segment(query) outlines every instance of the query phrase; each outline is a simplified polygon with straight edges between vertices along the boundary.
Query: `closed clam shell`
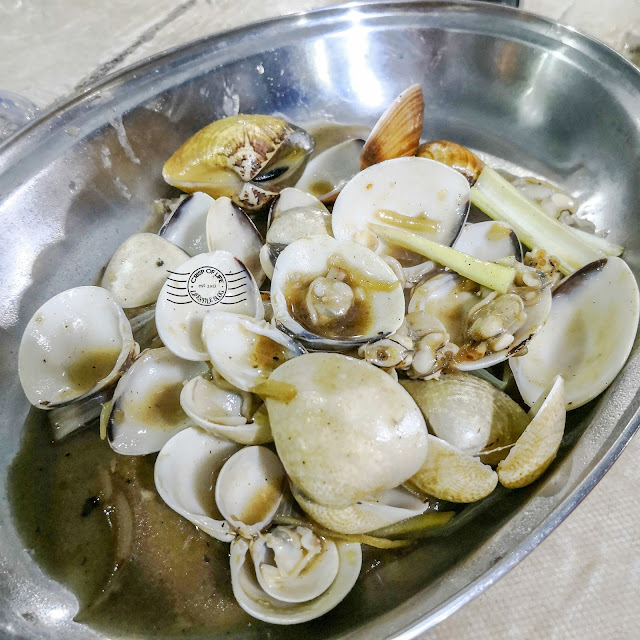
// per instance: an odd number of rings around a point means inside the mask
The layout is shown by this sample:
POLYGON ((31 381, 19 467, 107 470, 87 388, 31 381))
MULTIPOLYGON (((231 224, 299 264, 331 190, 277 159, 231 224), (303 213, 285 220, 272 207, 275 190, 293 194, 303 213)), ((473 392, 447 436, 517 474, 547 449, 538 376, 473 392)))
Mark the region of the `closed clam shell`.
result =
POLYGON ((421 514, 427 510, 429 503, 421 499, 402 487, 396 487, 368 500, 360 500, 354 504, 343 508, 335 508, 322 506, 311 500, 292 484, 292 493, 299 506, 315 521, 333 531, 346 534, 357 534, 370 532, 421 514))
POLYGON ((229 457, 239 450, 239 445, 216 437, 196 427, 190 427, 174 436, 164 445, 155 462, 154 475, 156 489, 166 504, 201 530, 215 538, 224 542, 230 542, 236 535, 217 509, 212 490, 222 466, 229 457))
POLYGON ((434 434, 462 452, 471 455, 476 455, 484 449, 494 449, 514 444, 530 421, 523 409, 507 395, 486 381, 468 373, 449 373, 432 380, 402 380, 401 384, 412 396, 421 410, 430 429, 434 434))
POLYGON ((30 403, 44 409, 66 404, 87 398, 115 382, 135 351, 131 327, 123 311, 109 292, 100 287, 86 286, 70 289, 56 295, 39 308, 27 324, 20 345, 18 356, 18 372, 23 389, 30 403))
POLYGON ((364 169, 376 163, 395 158, 409 156, 414 156, 418 148, 422 130, 425 105, 421 85, 415 84, 403 91, 386 110, 375 125, 366 141, 361 154, 360 169, 364 169))
POLYGON ((186 197, 175 209, 159 230, 158 234, 181 248, 190 256, 207 252, 206 223, 207 215, 214 200, 211 196, 201 192, 194 192, 186 197))
POLYGON ((346 507, 377 493, 397 487, 419 469, 427 454, 427 429, 420 411, 408 393, 386 373, 371 364, 339 354, 311 353, 290 360, 277 368, 268 380, 289 384, 295 389, 296 396, 288 402, 272 398, 266 400, 272 431, 278 454, 292 482, 313 501, 321 505, 333 507, 346 507))
POLYGON ((168 183, 188 192, 201 191, 214 197, 227 196, 239 204, 249 208, 261 208, 277 193, 269 188, 278 188, 283 178, 294 172, 313 147, 313 140, 302 130, 279 118, 271 116, 242 114, 215 121, 197 132, 178 149, 164 165, 163 176, 168 183))
POLYGON ((447 165, 459 172, 466 178, 471 186, 476 182, 484 166, 484 164, 475 154, 465 147, 457 143, 446 140, 435 140, 421 144, 417 150, 416 156, 432 159, 447 165))
POLYGON ((331 610, 341 602, 352 589, 359 575, 362 564, 362 552, 359 544, 338 541, 332 542, 337 549, 339 566, 336 577, 322 594, 305 602, 287 602, 272 597, 262 589, 256 577, 256 572, 250 557, 250 542, 238 536, 232 543, 230 550, 230 562, 233 593, 239 605, 248 613, 254 617, 267 622, 284 625, 301 623, 317 618, 331 610))
POLYGON ((566 416, 564 388, 564 379, 560 376, 556 376, 550 389, 542 395, 531 411, 532 419, 505 459, 498 464, 497 470, 500 483, 511 489, 523 487, 537 480, 556 457, 564 432, 566 416))
POLYGON ((107 266, 100 285, 110 291, 120 306, 125 309, 144 306, 155 302, 165 281, 172 271, 189 259, 189 255, 175 244, 158 235, 150 233, 138 233, 127 238, 114 253, 107 266))
POLYGON ((498 480, 498 475, 491 467, 482 463, 478 459, 460 451, 443 440, 429 434, 428 439, 429 443, 427 457, 420 470, 409 479, 407 485, 436 498, 458 503, 468 503, 477 501, 489 495, 496 487, 498 480))

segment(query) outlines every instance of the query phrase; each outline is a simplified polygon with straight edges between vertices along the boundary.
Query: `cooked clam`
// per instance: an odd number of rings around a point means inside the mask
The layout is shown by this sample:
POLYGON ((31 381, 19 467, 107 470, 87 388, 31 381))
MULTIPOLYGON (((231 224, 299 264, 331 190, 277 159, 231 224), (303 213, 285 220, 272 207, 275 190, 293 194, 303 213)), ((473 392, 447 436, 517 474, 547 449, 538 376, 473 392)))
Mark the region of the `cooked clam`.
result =
POLYGON ((424 100, 421 85, 415 84, 403 91, 385 111, 372 130, 362 150, 360 165, 360 169, 365 169, 374 164, 390 159, 415 155, 418 147, 423 125, 424 109, 424 100))
POLYGON ((108 442, 114 450, 123 455, 146 455, 160 450, 173 435, 193 424, 181 407, 180 397, 184 382, 206 372, 208 368, 205 363, 187 361, 176 356, 165 347, 155 349, 148 349, 139 356, 119 381, 110 404, 105 406, 105 410, 110 410, 107 432, 108 442))
POLYGON ((172 271, 161 289, 156 307, 156 322, 158 333, 164 344, 179 357, 189 360, 207 360, 209 356, 201 337, 203 320, 208 311, 221 307, 226 311, 262 319, 264 311, 257 284, 245 265, 229 252, 220 250, 195 256, 172 271))
POLYGON ((290 385, 295 389, 295 397, 289 401, 267 398, 266 402, 277 452, 293 484, 314 502, 329 507, 346 507, 380 492, 395 488, 419 469, 426 456, 426 427, 419 409, 406 391, 383 371, 366 362, 338 354, 312 353, 289 360, 275 370, 269 380, 290 385))
POLYGON ((424 143, 417 149, 416 156, 435 160, 449 166, 463 175, 472 187, 475 183, 485 165, 475 154, 465 147, 454 142, 445 140, 437 140, 424 143))
POLYGON ((522 435, 518 439, 506 458, 498 464, 497 470, 500 483, 508 488, 518 488, 523 487, 538 479, 556 457, 564 432, 566 416, 564 388, 564 382, 561 376, 556 376, 550 388, 542 394, 530 412, 532 419, 522 435))
POLYGON ((246 213, 236 205, 228 198, 223 196, 217 199, 210 207, 206 220, 206 231, 208 251, 225 250, 232 254, 249 269, 259 287, 265 279, 265 274, 260 264, 259 254, 262 244, 262 239, 255 225, 246 213))
POLYGON ((180 403, 184 411, 196 425, 219 438, 225 439, 242 444, 260 444, 273 441, 267 413, 264 405, 260 405, 253 394, 238 389, 218 375, 213 376, 196 376, 185 384, 180 395, 180 403))
POLYGON ((274 370, 288 360, 306 352, 289 336, 267 322, 232 313, 212 311, 206 315, 202 329, 202 338, 214 367, 228 382, 245 391, 250 391, 265 381, 274 370))
POLYGON ((313 148, 313 140, 305 131, 279 118, 263 115, 247 115, 241 114, 216 121, 200 130, 182 145, 164 165, 163 176, 168 183, 188 192, 201 191, 214 197, 227 196, 246 209, 260 209, 270 201, 282 187, 295 179, 296 173, 313 148))
MULTIPOLYGON (((337 240, 353 239, 358 232, 370 231, 370 223, 396 228, 407 229, 436 242, 447 245, 453 244, 465 221, 468 212, 470 195, 468 183, 459 173, 440 163, 423 158, 405 157, 386 161, 372 166, 357 174, 341 191, 334 206, 332 217, 333 234, 337 240)), ((423 256, 380 240, 380 247, 377 251, 397 258, 403 266, 411 266, 425 261, 423 256)))
POLYGON ((638 286, 632 272, 622 258, 608 257, 591 263, 564 279, 554 290, 551 312, 545 326, 529 344, 527 354, 509 361, 521 396, 530 407, 550 385, 557 374, 564 378, 567 409, 579 407, 596 397, 610 384, 623 366, 631 350, 637 331, 640 309, 638 286))
POLYGON ((206 224, 207 214, 215 199, 205 193, 197 191, 185 197, 166 220, 157 234, 180 247, 190 256, 207 252, 206 224))
POLYGON ((68 290, 56 295, 39 308, 26 326, 18 353, 18 372, 23 389, 30 403, 39 408, 47 409, 88 398, 116 381, 134 354, 136 349, 129 321, 110 293, 101 287, 84 286, 68 290))
POLYGON ((334 202, 340 191, 349 180, 360 171, 360 160, 364 142, 360 139, 351 139, 342 142, 320 153, 310 160, 297 183, 296 188, 307 192, 326 203, 334 202))
POLYGON ((513 255, 520 263, 523 258, 522 247, 516 234, 510 226, 502 222, 487 221, 470 224, 465 224, 454 245, 455 249, 485 261, 495 261, 513 255))
POLYGON ((339 349, 360 344, 393 332, 401 325, 404 314, 404 294, 400 283, 390 267, 376 254, 363 246, 351 241, 339 242, 329 236, 315 236, 294 241, 279 256, 273 275, 271 290, 274 318, 278 324, 304 344, 313 348, 339 349))
POLYGON ((190 258, 183 250, 169 241, 155 234, 149 233, 138 233, 127 238, 114 253, 107 266, 100 285, 109 291, 121 307, 125 309, 140 307, 154 303, 162 287, 170 273, 190 258))
POLYGON ((230 558, 233 593, 240 606, 251 615, 263 621, 278 624, 296 624, 317 618, 338 605, 353 587, 359 574, 362 562, 362 553, 359 544, 348 543, 319 537, 306 527, 278 527, 250 542, 238 536, 231 544, 230 558))
POLYGON ((212 489, 225 462, 240 449, 238 445, 227 440, 220 439, 195 427, 190 427, 175 435, 164 445, 155 462, 154 471, 155 486, 160 496, 168 506, 209 535, 223 542, 230 542, 236 535, 229 524, 221 515, 212 496, 212 489))

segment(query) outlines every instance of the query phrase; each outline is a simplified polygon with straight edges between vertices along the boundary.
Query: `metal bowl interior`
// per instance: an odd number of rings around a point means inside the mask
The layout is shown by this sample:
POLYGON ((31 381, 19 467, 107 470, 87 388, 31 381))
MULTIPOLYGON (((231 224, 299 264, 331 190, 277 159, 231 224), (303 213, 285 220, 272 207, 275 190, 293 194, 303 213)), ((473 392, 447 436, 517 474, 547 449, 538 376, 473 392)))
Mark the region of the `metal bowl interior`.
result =
MULTIPOLYGON (((43 574, 26 550, 13 525, 6 491, 7 469, 20 445, 21 427, 30 408, 19 386, 16 368, 18 343, 27 320, 46 299, 64 289, 92 282, 120 242, 148 221, 153 200, 173 193, 160 177, 163 162, 183 140, 210 121, 235 112, 278 113, 299 124, 320 120, 371 125, 396 94, 413 82, 423 85, 427 107, 424 137, 452 139, 499 157, 558 183, 582 202, 581 212, 602 228, 611 229, 610 239, 626 246, 625 257, 637 276, 640 272, 640 228, 636 209, 640 198, 640 74, 612 50, 565 27, 508 8, 479 3, 403 2, 346 6, 283 18, 198 41, 154 58, 103 81, 40 118, 0 151, 0 226, 4 243, 0 258, 0 376, 3 380, 0 414, 0 634, 1 638, 92 638, 107 637, 72 621, 77 605, 74 596, 43 574)), ((603 397, 574 412, 558 459, 541 481, 523 491, 501 491, 460 519, 450 534, 399 554, 393 561, 364 572, 346 602, 320 620, 300 627, 269 629, 280 638, 413 638, 482 591, 533 549, 583 498, 613 462, 638 426, 640 359, 635 349, 626 367, 603 397)), ((252 624, 233 638, 266 638, 268 625, 252 624)))

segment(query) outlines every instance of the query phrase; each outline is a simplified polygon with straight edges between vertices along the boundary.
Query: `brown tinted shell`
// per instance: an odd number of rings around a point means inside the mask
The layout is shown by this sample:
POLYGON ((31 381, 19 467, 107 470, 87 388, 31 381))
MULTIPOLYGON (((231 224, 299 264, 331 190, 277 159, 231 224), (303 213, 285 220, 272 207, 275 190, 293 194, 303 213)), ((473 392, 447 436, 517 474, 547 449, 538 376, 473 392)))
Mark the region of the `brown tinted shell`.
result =
POLYGON ((362 150, 360 166, 361 170, 385 160, 415 155, 418 147, 423 124, 424 108, 424 101, 421 86, 416 84, 403 91, 386 110, 375 125, 362 150))
POLYGON ((463 175, 473 187, 485 165, 475 154, 465 147, 457 143, 445 140, 436 140, 423 143, 418 149, 416 155, 422 157, 435 160, 444 164, 454 169, 463 175))

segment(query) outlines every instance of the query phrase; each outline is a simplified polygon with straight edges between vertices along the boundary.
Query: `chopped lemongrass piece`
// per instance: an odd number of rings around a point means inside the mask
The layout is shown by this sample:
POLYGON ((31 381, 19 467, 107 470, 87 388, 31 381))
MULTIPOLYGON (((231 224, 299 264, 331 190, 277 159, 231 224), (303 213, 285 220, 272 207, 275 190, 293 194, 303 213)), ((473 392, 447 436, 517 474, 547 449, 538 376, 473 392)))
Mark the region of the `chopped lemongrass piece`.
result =
POLYGON ((492 219, 506 222, 513 227, 521 242, 530 248, 539 248, 558 259, 562 273, 567 275, 587 264, 602 257, 603 251, 584 241, 581 234, 577 234, 570 228, 551 217, 490 167, 485 167, 475 185, 471 189, 471 202, 492 219))
POLYGON ((388 242, 404 247, 426 257, 479 284, 501 293, 507 292, 515 277, 515 269, 491 262, 484 261, 447 246, 436 243, 423 237, 402 229, 394 229, 384 226, 370 223, 369 226, 371 230, 388 242))
POLYGON ((607 255, 617 257, 623 253, 624 247, 611 242, 606 239, 593 234, 576 227, 568 227, 578 238, 586 244, 590 245, 593 249, 601 251, 607 255))
POLYGON ((510 381, 508 380, 504 381, 494 376, 488 371, 485 369, 477 369, 469 371, 469 373, 492 384, 494 387, 500 391, 504 391, 508 385, 510 381))
POLYGON ((107 438, 108 428, 108 424, 109 420, 113 407, 114 401, 107 401, 102 406, 100 417, 100 437, 103 441, 107 438))
POLYGON ((407 535, 447 524, 456 513, 452 511, 446 512, 428 512, 390 525, 371 532, 371 536, 386 538, 407 535))

